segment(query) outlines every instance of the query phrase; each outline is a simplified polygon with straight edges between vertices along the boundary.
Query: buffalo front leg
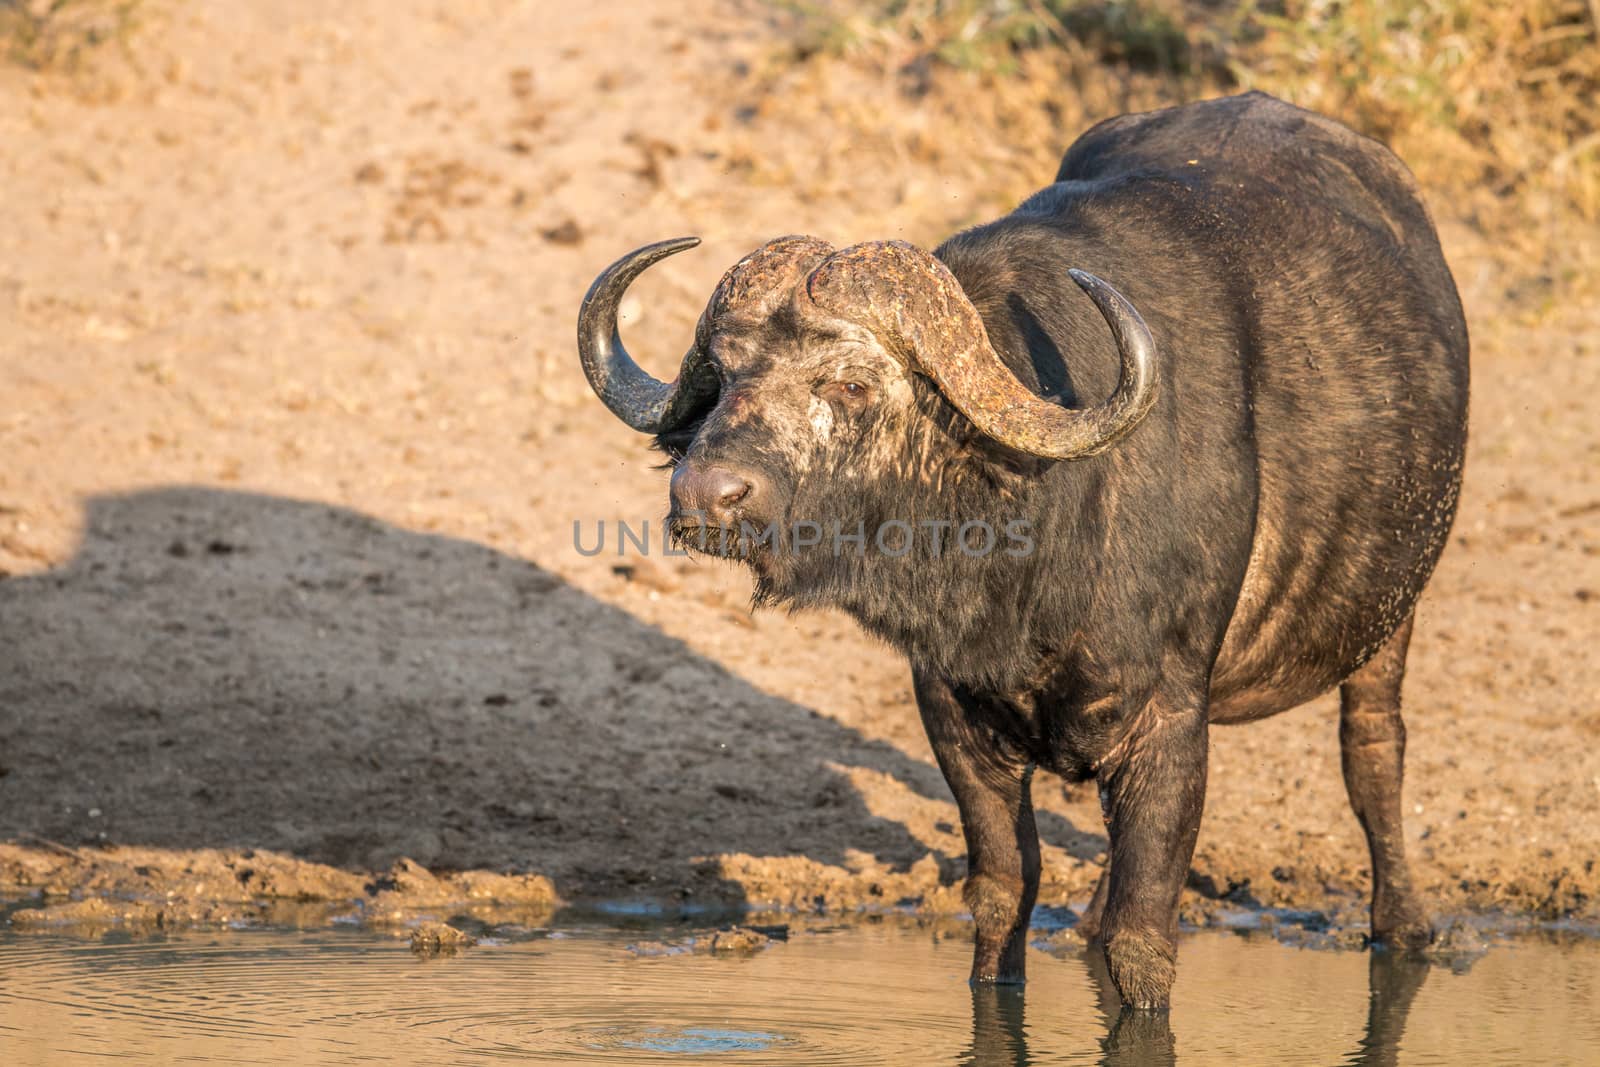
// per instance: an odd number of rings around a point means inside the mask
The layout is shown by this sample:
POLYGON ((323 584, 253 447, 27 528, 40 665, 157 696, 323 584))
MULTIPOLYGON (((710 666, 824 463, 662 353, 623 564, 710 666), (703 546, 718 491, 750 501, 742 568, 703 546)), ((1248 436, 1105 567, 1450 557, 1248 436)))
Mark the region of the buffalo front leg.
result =
POLYGON ((1136 717, 1115 752, 1101 767, 1099 780, 1110 839, 1108 889, 1099 931, 1110 975, 1126 1006, 1138 1009, 1166 1008, 1175 974, 1178 904, 1196 842, 1204 803, 1208 741, 1205 703, 1203 697, 1178 698, 1157 694, 1136 717))
POLYGON ((974 983, 1019 983, 1024 981, 1026 934, 1039 887, 1040 855, 1030 795, 1031 765, 994 738, 991 731, 973 718, 976 707, 940 678, 919 670, 913 673, 918 706, 936 758, 958 804, 968 852, 968 874, 963 897, 975 921, 975 948, 971 979, 974 983))
POLYGON ((1400 697, 1412 620, 1408 618, 1369 663, 1360 668, 1341 685, 1340 743, 1343 774, 1352 807, 1365 833, 1370 853, 1373 884, 1371 911, 1372 941, 1415 947, 1427 944, 1433 937, 1429 920, 1416 892, 1405 854, 1401 799, 1406 732, 1401 715, 1400 697))

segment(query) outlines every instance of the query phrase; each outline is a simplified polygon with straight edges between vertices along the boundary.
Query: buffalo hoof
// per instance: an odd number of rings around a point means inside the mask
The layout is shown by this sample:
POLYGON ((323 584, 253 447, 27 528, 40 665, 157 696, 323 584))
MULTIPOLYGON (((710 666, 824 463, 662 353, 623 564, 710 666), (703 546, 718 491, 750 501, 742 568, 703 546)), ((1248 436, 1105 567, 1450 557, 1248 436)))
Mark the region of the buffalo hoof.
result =
POLYGON ((1171 988, 1175 978, 1175 946, 1159 935, 1118 931, 1111 934, 1105 943, 1104 949, 1109 973, 1125 1007, 1143 1010, 1162 1010, 1168 1007, 1171 988))
POLYGON ((1025 984, 1026 980, 1024 975, 1020 973, 1002 972, 990 973, 979 973, 975 971, 969 978, 969 984, 974 987, 987 986, 1021 986, 1025 984))
POLYGON ((1371 940, 1375 944, 1402 950, 1419 950, 1428 947, 1435 939, 1435 930, 1425 910, 1415 902, 1407 901, 1393 908, 1374 909, 1371 940))
POLYGON ((1400 950, 1415 951, 1427 948, 1435 939, 1436 931, 1426 917, 1382 929, 1375 928, 1371 938, 1373 944, 1400 950))

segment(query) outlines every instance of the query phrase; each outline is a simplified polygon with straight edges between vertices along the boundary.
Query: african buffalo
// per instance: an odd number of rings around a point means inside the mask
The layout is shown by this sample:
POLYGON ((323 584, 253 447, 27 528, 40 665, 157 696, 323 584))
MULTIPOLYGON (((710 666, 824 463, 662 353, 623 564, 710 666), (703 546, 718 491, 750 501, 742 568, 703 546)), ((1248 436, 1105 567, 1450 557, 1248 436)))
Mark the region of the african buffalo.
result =
POLYGON ((615 330, 623 290, 649 265, 698 243, 692 237, 641 247, 602 272, 583 301, 577 340, 587 379, 608 408, 670 457, 673 532, 681 543, 749 561, 759 603, 840 607, 909 656, 921 717, 962 816, 969 860, 965 896, 975 920, 974 982, 1020 981, 1040 862, 1029 788, 1034 767, 1098 784, 1110 842, 1108 866, 1080 928, 1099 941, 1125 1004, 1164 1007, 1174 977, 1177 907, 1203 812, 1209 724, 1245 722, 1287 710, 1339 684, 1344 781, 1371 850, 1373 939, 1412 946, 1432 936, 1403 854, 1401 685, 1415 603, 1446 541, 1458 498, 1466 431, 1469 344, 1459 297, 1413 178, 1391 151, 1326 118, 1256 93, 1110 119, 1090 129, 1067 152, 1055 181, 1005 217, 954 236, 931 253, 899 241, 835 248, 814 237, 786 236, 763 245, 729 270, 713 293, 674 383, 655 381, 631 361, 615 330))

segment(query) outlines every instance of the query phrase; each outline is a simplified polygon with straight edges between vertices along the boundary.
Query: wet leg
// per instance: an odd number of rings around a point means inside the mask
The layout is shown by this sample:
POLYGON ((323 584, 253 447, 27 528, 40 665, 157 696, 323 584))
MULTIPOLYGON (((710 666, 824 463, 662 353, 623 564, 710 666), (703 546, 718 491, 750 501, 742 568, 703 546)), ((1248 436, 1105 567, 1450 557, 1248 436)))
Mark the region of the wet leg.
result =
POLYGON ((1412 621, 1408 618, 1373 659, 1349 677, 1341 686, 1340 738, 1343 773, 1350 801, 1368 841, 1373 881, 1371 923, 1372 941, 1409 946, 1426 945, 1433 937, 1429 919, 1416 892, 1404 851, 1401 799, 1406 732, 1401 714, 1400 697, 1412 621))
POLYGON ((1086 941, 1093 941, 1099 938, 1111 881, 1110 866, 1110 854, 1108 850, 1106 865, 1100 876, 1090 901, 1079 921, 1076 928, 1080 936, 1086 941))
POLYGON ((1023 982, 1027 928, 1039 887, 1040 855, 1030 795, 1031 765, 992 737, 991 732, 974 721, 973 709, 943 680, 917 670, 914 677, 918 705, 936 757, 959 806, 968 852, 968 874, 963 896, 976 924, 972 982, 1023 982))
POLYGON ((1101 1067, 1166 1067, 1176 1064, 1175 1039, 1167 1013, 1143 1011, 1128 1007, 1122 1001, 1113 983, 1103 955, 1096 952, 1086 953, 1084 960, 1099 998, 1099 1007, 1107 1022, 1107 1033, 1101 1042, 1103 1055, 1100 1061, 1101 1067))
POLYGON ((1175 974, 1178 899, 1188 872, 1202 816, 1206 778, 1207 742, 1206 706, 1203 696, 1157 693, 1134 721, 1120 753, 1100 773, 1111 845, 1109 887, 1100 933, 1110 974, 1127 1007, 1139 1009, 1166 1008, 1175 974))

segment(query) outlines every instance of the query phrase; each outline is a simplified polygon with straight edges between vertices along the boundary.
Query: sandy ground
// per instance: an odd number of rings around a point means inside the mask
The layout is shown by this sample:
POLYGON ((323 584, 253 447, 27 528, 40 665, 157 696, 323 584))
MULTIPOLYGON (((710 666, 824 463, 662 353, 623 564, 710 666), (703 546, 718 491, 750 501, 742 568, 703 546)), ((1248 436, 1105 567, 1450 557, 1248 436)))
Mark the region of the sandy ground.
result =
MULTIPOLYGON (((666 236, 700 233, 707 245, 641 281, 628 336, 659 373, 669 372, 714 281, 736 256, 777 233, 932 241, 1048 181, 1059 150, 973 114, 941 143, 932 108, 842 66, 773 74, 770 29, 756 10, 648 1, 624 5, 283 1, 154 7, 130 54, 78 79, 0 67, 0 818, 0 880, 8 896, 90 912, 208 921, 289 899, 412 901, 643 898, 664 902, 958 908, 964 852, 954 807, 919 729, 904 662, 840 617, 748 613, 746 576, 720 564, 575 552, 572 523, 659 518, 666 489, 642 440, 606 414, 581 381, 571 339, 578 301, 597 270, 626 249, 666 236)), ((1435 203, 1475 336, 1473 445, 1457 531, 1421 610, 1409 682, 1408 835, 1422 881, 1442 912, 1497 910, 1525 918, 1600 920, 1600 666, 1600 422, 1600 323, 1549 279, 1511 279, 1500 250, 1435 203)), ((1220 906, 1286 905, 1361 924, 1368 860, 1340 783, 1334 700, 1327 698, 1263 724, 1214 731, 1211 789, 1185 913, 1200 922, 1220 906)), ((1106 844, 1091 792, 1038 780, 1048 904, 1084 899, 1106 844)), ((1074 98, 1086 120, 1116 101, 1074 98)))

